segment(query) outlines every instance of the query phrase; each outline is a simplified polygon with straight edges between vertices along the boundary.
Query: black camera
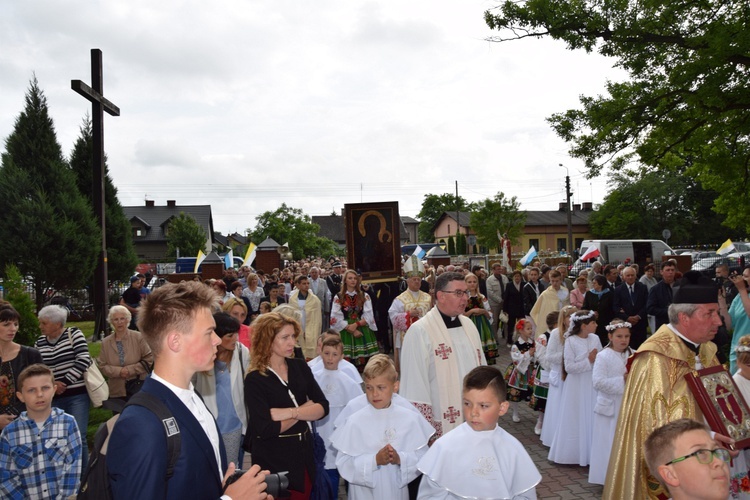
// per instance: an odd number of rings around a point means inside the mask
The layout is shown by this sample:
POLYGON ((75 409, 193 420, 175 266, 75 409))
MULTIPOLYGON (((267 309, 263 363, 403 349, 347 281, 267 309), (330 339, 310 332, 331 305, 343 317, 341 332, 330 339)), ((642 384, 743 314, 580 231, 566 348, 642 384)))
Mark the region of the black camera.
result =
MULTIPOLYGON (((266 493, 276 498, 287 498, 290 496, 288 491, 289 481, 287 475, 289 471, 285 471, 266 475, 264 482, 267 484, 266 493)), ((247 471, 236 469, 234 474, 227 479, 224 488, 224 490, 239 479, 247 471)))

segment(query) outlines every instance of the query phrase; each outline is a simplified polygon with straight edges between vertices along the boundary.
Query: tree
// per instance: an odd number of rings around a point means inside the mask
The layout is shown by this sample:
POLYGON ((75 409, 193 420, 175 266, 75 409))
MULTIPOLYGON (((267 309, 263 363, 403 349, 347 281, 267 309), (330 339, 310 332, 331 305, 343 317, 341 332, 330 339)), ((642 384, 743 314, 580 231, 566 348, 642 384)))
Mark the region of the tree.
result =
POLYGON ((199 250, 204 251, 206 250, 207 235, 204 229, 197 223, 193 217, 181 211, 178 216, 173 218, 169 223, 167 234, 167 256, 174 259, 177 255, 178 248, 181 256, 193 256, 197 255, 199 250))
POLYGON ((37 307, 42 307, 46 292, 52 288, 62 289, 81 286, 90 281, 100 246, 96 223, 90 208, 76 186, 75 175, 65 163, 49 112, 46 99, 34 77, 25 98, 25 107, 16 120, 13 132, 6 140, 6 151, 2 156, 0 171, 0 211, 3 215, 3 222, 0 226, 0 269, 15 263, 22 276, 27 276, 33 284, 37 307))
POLYGON ((39 324, 36 314, 36 310, 34 302, 28 294, 21 275, 17 267, 11 264, 6 266, 3 283, 4 291, 4 298, 13 305, 20 317, 19 326, 15 341, 22 345, 33 346, 36 339, 40 334, 39 324))
MULTIPOLYGON (((132 228, 117 197, 117 189, 114 185, 108 171, 106 155, 104 160, 105 176, 105 213, 108 279, 124 281, 132 275, 138 261, 132 240, 132 228)), ((89 205, 93 206, 92 180, 93 174, 92 168, 93 160, 93 138, 91 120, 87 116, 80 130, 80 135, 76 142, 70 158, 70 166, 76 174, 78 188, 88 201, 89 205)))
POLYGON ((320 230, 320 226, 312 222, 311 217, 300 209, 289 207, 283 202, 280 207, 274 211, 267 211, 256 217, 257 224, 254 230, 248 232, 254 241, 261 242, 270 237, 280 244, 288 243, 295 259, 300 259, 312 255, 323 256, 338 255, 342 252, 334 241, 317 235, 320 230))
POLYGON ((471 227, 475 234, 480 245, 490 248, 499 248, 499 239, 498 235, 507 234, 511 241, 516 241, 522 235, 527 213, 520 211, 520 205, 515 196, 509 199, 500 191, 492 198, 488 198, 478 203, 471 215, 471 227))
POLYGON ((624 172, 610 176, 613 188, 597 211, 593 212, 589 220, 592 234, 595 238, 612 239, 661 239, 663 229, 669 229, 672 234, 670 241, 673 245, 723 242, 727 237, 734 238, 742 236, 736 231, 729 231, 721 225, 724 218, 711 210, 711 202, 717 195, 712 192, 708 192, 683 175, 663 176, 658 172, 651 172, 640 175, 635 172, 624 172))
POLYGON ((421 220, 418 229, 419 242, 431 242, 435 240, 433 230, 435 225, 444 212, 456 212, 456 210, 465 211, 471 211, 474 205, 473 203, 469 203, 462 197, 458 196, 458 203, 455 195, 447 193, 441 195, 429 194, 425 194, 421 209, 417 216, 421 220))
POLYGON ((747 33, 747 21, 750 17, 750 3, 713 0, 698 2, 669 2, 650 0, 635 2, 605 1, 557 2, 550 0, 530 0, 521 2, 503 1, 498 13, 487 11, 484 18, 490 27, 500 31, 497 41, 547 36, 565 41, 569 49, 595 50, 614 59, 614 64, 629 73, 628 82, 607 82, 607 96, 581 97, 581 108, 553 115, 549 120, 556 133, 571 144, 570 154, 585 161, 589 177, 599 175, 606 165, 617 171, 629 168, 636 161, 643 170, 657 170, 672 176, 678 167, 689 177, 717 194, 713 209, 727 215, 725 223, 734 228, 750 229, 750 212, 744 207, 750 187, 750 95, 747 75, 750 64, 750 37, 747 33))
POLYGON ((456 255, 455 240, 453 236, 450 236, 448 240, 447 251, 450 255, 456 255))
POLYGON ((458 255, 465 255, 467 252, 467 244, 466 235, 460 232, 456 237, 456 251, 458 255))

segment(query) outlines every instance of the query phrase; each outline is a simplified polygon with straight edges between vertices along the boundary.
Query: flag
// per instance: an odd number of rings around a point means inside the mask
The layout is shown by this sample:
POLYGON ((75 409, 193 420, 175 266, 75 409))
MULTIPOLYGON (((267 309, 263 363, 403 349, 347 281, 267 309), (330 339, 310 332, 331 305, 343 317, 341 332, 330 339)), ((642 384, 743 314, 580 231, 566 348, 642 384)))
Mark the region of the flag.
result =
POLYGON ((206 255, 200 249, 196 258, 196 262, 194 268, 194 273, 198 273, 199 266, 200 266, 202 262, 206 257, 206 255))
POLYGON ((735 249, 734 245, 731 239, 727 239, 721 246, 717 251, 717 254, 722 255, 726 255, 736 250, 735 249))
POLYGON ((250 242, 243 261, 243 266, 250 266, 254 260, 256 256, 256 246, 254 243, 250 242))
POLYGON ((413 255, 417 256, 417 258, 421 260, 425 255, 426 251, 419 245, 418 244, 413 253, 413 255))
POLYGON ((534 246, 532 245, 529 250, 520 261, 520 262, 523 266, 527 265, 537 256, 537 252, 534 246))
POLYGON ((581 261, 584 262, 597 257, 600 256, 600 251, 598 247, 594 245, 589 246, 586 251, 580 258, 581 261))
POLYGON ((234 259, 233 253, 233 249, 230 249, 224 257, 225 265, 225 269, 232 269, 234 264, 233 257, 234 259))

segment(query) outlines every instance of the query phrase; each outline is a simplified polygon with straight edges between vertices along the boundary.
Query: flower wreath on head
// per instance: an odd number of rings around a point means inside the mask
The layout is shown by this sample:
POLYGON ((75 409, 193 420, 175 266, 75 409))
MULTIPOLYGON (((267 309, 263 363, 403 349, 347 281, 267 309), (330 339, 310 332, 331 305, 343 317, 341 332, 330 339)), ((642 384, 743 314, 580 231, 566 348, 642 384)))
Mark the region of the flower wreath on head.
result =
POLYGON ((736 353, 746 352, 750 352, 750 346, 743 345, 739 345, 734 348, 736 353))
POLYGON ((607 325, 605 326, 605 330, 610 333, 618 329, 623 328, 632 328, 632 325, 628 322, 619 322, 621 323, 616 323, 607 325))
POLYGON ((570 322, 569 326, 564 335, 564 338, 568 338, 572 334, 572 330, 576 322, 584 320, 593 319, 596 313, 593 309, 587 312, 589 313, 574 312, 570 317, 570 322))

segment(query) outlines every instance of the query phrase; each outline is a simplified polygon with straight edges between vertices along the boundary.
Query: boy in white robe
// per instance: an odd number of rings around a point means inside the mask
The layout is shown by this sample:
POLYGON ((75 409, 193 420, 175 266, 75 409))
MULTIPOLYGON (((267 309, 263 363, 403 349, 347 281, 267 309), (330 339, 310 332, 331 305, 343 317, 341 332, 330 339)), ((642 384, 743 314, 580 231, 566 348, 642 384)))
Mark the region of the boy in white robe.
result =
POLYGON ((317 432, 322 438, 326 446, 325 469, 335 487, 333 500, 338 497, 339 476, 335 462, 335 452, 331 443, 331 437, 337 417, 350 401, 363 393, 361 385, 353 380, 338 368, 343 360, 343 345, 340 336, 329 335, 323 342, 320 356, 322 360, 317 370, 313 370, 313 375, 329 403, 329 414, 317 422, 317 432))
MULTIPOLYGON (((321 354, 323 341, 332 337, 341 338, 339 332, 329 329, 318 337, 316 350, 317 356, 307 363, 313 373, 321 372, 325 369, 321 354)), ((338 365, 338 370, 349 376, 353 380, 359 384, 362 384, 362 378, 355 366, 350 362, 343 358, 338 365)))
POLYGON ((426 452, 428 440, 435 431, 421 414, 392 403, 392 395, 399 389, 398 374, 392 361, 387 355, 377 354, 369 360, 363 372, 368 405, 353 414, 340 426, 336 428, 331 439, 333 446, 337 451, 336 462, 340 475, 349 482, 349 498, 353 500, 371 499, 386 500, 408 499, 408 484, 418 476, 417 461, 426 452))
POLYGON ((521 443, 497 425, 498 418, 508 412, 509 404, 506 400, 506 385, 500 372, 494 367, 480 366, 468 373, 463 382, 463 405, 465 422, 436 441, 430 449, 419 461, 418 468, 424 474, 420 483, 418 499, 457 499, 462 498, 532 500, 537 499, 535 488, 541 480, 541 475, 521 443))

